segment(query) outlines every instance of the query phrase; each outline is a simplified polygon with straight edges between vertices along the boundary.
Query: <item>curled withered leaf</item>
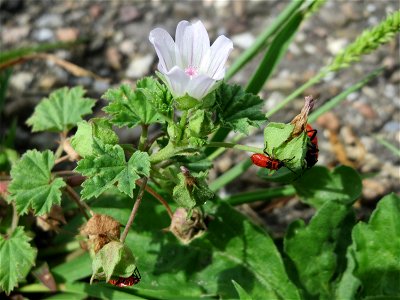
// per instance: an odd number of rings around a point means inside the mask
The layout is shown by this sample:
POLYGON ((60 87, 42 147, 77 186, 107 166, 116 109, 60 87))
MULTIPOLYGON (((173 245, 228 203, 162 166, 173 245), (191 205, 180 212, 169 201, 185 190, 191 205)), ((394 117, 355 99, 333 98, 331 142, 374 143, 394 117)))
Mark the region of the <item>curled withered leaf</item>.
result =
POLYGON ((299 136, 299 135, 305 131, 307 123, 308 116, 314 105, 315 100, 314 100, 313 96, 310 95, 305 97, 305 103, 300 113, 292 120, 290 124, 294 125, 294 128, 292 134, 292 138, 299 136))
POLYGON ((106 244, 113 240, 118 240, 120 235, 120 223, 111 217, 106 215, 98 214, 94 214, 92 218, 90 218, 86 224, 81 228, 80 233, 85 236, 89 236, 89 247, 93 249, 96 254, 105 244, 106 244))
POLYGON ((169 229, 182 243, 186 244, 190 243, 193 239, 197 238, 204 234, 207 229, 207 227, 204 220, 204 216, 199 209, 193 209, 189 218, 188 215, 188 211, 183 208, 178 208, 173 215, 173 217, 169 229))
POLYGON ((81 233, 83 233, 89 235, 106 235, 110 236, 119 237, 120 231, 120 223, 111 217, 106 215, 100 214, 94 214, 88 221, 85 226, 81 229, 81 233))

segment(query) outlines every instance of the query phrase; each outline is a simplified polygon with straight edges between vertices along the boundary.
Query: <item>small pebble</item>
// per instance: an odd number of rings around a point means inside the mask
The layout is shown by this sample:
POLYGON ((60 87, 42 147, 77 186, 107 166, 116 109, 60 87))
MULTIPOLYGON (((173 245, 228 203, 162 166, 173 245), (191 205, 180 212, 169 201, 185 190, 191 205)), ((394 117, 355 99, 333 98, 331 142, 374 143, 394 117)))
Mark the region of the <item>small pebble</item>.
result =
POLYGON ((130 63, 126 72, 126 76, 130 78, 134 78, 136 79, 144 76, 148 74, 150 70, 150 68, 154 60, 154 55, 152 54, 148 54, 144 56, 136 56, 130 63))
POLYGON ((53 34, 52 30, 51 30, 47 28, 41 28, 43 29, 39 29, 33 33, 33 35, 34 39, 40 42, 43 42, 52 40, 54 38, 54 34, 53 34))

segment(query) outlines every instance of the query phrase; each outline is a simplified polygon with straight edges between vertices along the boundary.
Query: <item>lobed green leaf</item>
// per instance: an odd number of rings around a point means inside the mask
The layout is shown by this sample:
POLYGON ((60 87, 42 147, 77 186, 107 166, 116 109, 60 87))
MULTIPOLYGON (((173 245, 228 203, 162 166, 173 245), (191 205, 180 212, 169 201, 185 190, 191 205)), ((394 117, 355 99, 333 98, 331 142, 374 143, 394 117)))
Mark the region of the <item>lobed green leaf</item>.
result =
POLYGON ((19 214, 23 214, 27 213, 28 209, 32 208, 37 215, 41 215, 50 212, 52 206, 61 202, 61 190, 59 190, 67 184, 60 178, 53 179, 51 175, 51 169, 53 168, 55 160, 54 154, 50 151, 40 152, 36 150, 28 150, 22 157, 12 168, 11 173, 12 179, 8 188, 10 195, 8 200, 15 200, 17 210, 19 214))
POLYGON ((80 156, 83 157, 93 154, 93 148, 94 138, 101 140, 105 144, 109 144, 114 145, 118 143, 118 137, 112 128, 111 123, 107 119, 97 118, 92 118, 89 122, 83 121, 78 123, 78 127, 77 131, 71 140, 71 145, 80 156))
POLYGON ((103 108, 104 111, 111 115, 111 122, 115 125, 121 127, 127 126, 132 128, 141 124, 146 124, 146 125, 159 122, 160 116, 149 101, 148 97, 151 92, 147 93, 143 92, 143 87, 147 87, 148 80, 143 80, 136 83, 139 89, 135 91, 129 84, 123 84, 118 88, 110 89, 101 97, 111 102, 107 106, 103 108))
POLYGON ((246 93, 239 85, 229 85, 223 82, 215 92, 215 102, 213 110, 216 110, 216 124, 220 124, 222 127, 226 127, 245 134, 248 134, 250 126, 258 127, 267 120, 261 111, 263 103, 262 99, 256 95, 250 93, 246 93))
POLYGON ((0 235, 0 288, 8 294, 18 285, 18 282, 24 280, 32 266, 34 265, 37 253, 37 250, 30 245, 31 238, 25 233, 23 227, 17 227, 10 236, 3 237, 5 236, 0 235))
POLYGON ((136 180, 143 176, 149 176, 150 170, 150 163, 148 154, 144 152, 136 151, 131 157, 128 162, 126 162, 123 148, 118 145, 112 145, 104 144, 99 140, 95 138, 93 143, 94 154, 86 157, 78 162, 78 166, 75 170, 83 175, 88 177, 82 185, 83 188, 81 194, 83 199, 87 199, 93 197, 97 197, 102 193, 116 184, 117 188, 128 196, 133 197, 133 191, 136 186, 136 180))
POLYGON ((82 116, 92 113, 92 108, 95 104, 95 100, 88 98, 84 98, 85 91, 82 87, 78 86, 70 89, 66 87, 57 90, 51 93, 48 98, 44 98, 36 107, 32 116, 27 120, 27 124, 32 126, 32 132, 45 131, 66 132, 82 120, 82 116))

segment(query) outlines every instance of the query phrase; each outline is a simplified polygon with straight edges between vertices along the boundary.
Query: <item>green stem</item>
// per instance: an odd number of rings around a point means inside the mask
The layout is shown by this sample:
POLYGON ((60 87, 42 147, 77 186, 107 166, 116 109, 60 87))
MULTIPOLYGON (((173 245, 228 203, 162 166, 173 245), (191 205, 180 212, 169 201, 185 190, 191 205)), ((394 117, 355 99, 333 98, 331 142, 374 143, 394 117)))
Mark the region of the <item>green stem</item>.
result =
POLYGON ((186 109, 182 114, 179 125, 179 134, 177 138, 178 143, 180 140, 181 142, 186 125, 188 115, 188 111, 186 109))
POLYGON ((90 218, 86 211, 87 209, 91 214, 93 217, 93 212, 90 208, 86 203, 81 201, 80 197, 71 186, 67 185, 66 184, 65 190, 68 195, 77 205, 79 209, 87 220, 91 219, 90 218))
POLYGON ((148 126, 147 124, 143 124, 141 125, 142 129, 141 135, 140 137, 138 149, 141 151, 144 151, 146 143, 147 143, 148 133, 148 126))
POLYGON ((324 77, 330 72, 326 69, 322 69, 319 73, 305 83, 297 89, 280 103, 272 109, 266 113, 266 117, 269 118, 274 114, 280 110, 295 99, 303 92, 308 88, 319 82, 324 77))
POLYGON ((59 132, 60 142, 59 140, 59 145, 55 152, 55 158, 56 160, 61 157, 62 152, 63 154, 64 146, 64 142, 67 136, 67 132, 65 131, 60 133, 59 132))
POLYGON ((231 196, 223 199, 223 201, 226 201, 232 205, 238 205, 246 203, 249 203, 257 201, 269 201, 276 198, 281 197, 290 196, 294 195, 296 191, 294 187, 290 185, 286 186, 278 187, 273 188, 263 189, 250 192, 242 193, 231 196))
POLYGON ((127 223, 122 234, 121 235, 120 240, 123 244, 128 234, 130 228, 133 223, 134 220, 142 200, 147 183, 148 179, 149 178, 145 177, 144 176, 143 181, 137 196, 127 223))
POLYGON ((12 217, 11 228, 11 233, 17 228, 19 220, 19 216, 17 211, 15 202, 12 202, 13 213, 12 217))
POLYGON ((255 147, 238 144, 225 142, 211 142, 205 147, 214 147, 227 148, 231 148, 245 151, 257 153, 264 153, 264 149, 255 147))
POLYGON ((251 160, 250 159, 246 159, 241 162, 218 178, 210 184, 209 188, 213 191, 215 192, 245 172, 252 164, 251 160))

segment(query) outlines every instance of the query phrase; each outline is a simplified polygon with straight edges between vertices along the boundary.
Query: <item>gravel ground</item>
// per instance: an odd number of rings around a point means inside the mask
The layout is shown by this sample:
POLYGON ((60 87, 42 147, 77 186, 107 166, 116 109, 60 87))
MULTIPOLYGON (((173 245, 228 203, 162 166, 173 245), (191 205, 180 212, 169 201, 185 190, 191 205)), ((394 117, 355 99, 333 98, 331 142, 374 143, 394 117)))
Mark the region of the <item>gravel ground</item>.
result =
MULTIPOLYGON (((134 83, 138 78, 152 73, 156 69, 157 59, 148 38, 149 32, 155 27, 162 27, 173 33, 178 22, 183 19, 190 20, 202 19, 213 40, 222 33, 233 40, 235 48, 230 58, 232 62, 244 49, 251 46, 258 34, 271 23, 288 2, 284 1, 234 1, 214 0, 192 1, 78 1, 72 0, 46 1, 0 0, 1 36, 1 51, 37 43, 75 40, 83 38, 88 41, 72 49, 54 51, 56 56, 74 63, 102 78, 74 75, 47 60, 34 60, 15 66, 11 79, 1 131, 5 131, 13 118, 18 117, 17 146, 20 150, 35 147, 41 149, 48 147, 49 134, 30 134, 24 122, 32 112, 34 105, 51 91, 59 87, 81 85, 87 89, 89 96, 99 99, 106 89, 124 82, 134 83)), ((357 92, 349 95, 342 105, 319 118, 314 126, 319 130, 320 164, 331 166, 345 164, 355 167, 364 174, 375 173, 374 177, 364 180, 363 203, 372 203, 390 191, 400 192, 400 162, 398 158, 374 139, 374 135, 380 136, 398 147, 400 142, 400 114, 399 87, 400 79, 399 56, 399 35, 393 41, 366 57, 361 62, 328 78, 305 93, 318 97, 317 107, 383 64, 389 68, 387 72, 357 92)), ((363 1, 345 1, 329 0, 318 12, 303 23, 286 56, 261 93, 266 102, 265 111, 273 107, 287 95, 318 72, 335 55, 358 36, 366 28, 376 25, 389 13, 399 9, 399 2, 387 0, 363 1)), ((252 168, 238 180, 222 191, 224 195, 267 186, 264 182, 255 178, 256 169, 252 168)), ((299 210, 299 204, 295 201, 284 207, 267 210, 270 220, 277 218, 284 223, 294 218, 299 210)), ((243 153, 229 151, 218 160, 212 178, 244 159, 243 153)), ((272 117, 273 121, 290 121, 303 105, 303 99, 299 100, 272 117)), ((260 56, 230 81, 245 84, 260 60, 260 56)), ((263 144, 261 131, 243 142, 259 146, 263 144)), ((136 137, 130 132, 121 131, 123 141, 130 141, 136 137)), ((310 214, 301 206, 303 218, 310 214)))

